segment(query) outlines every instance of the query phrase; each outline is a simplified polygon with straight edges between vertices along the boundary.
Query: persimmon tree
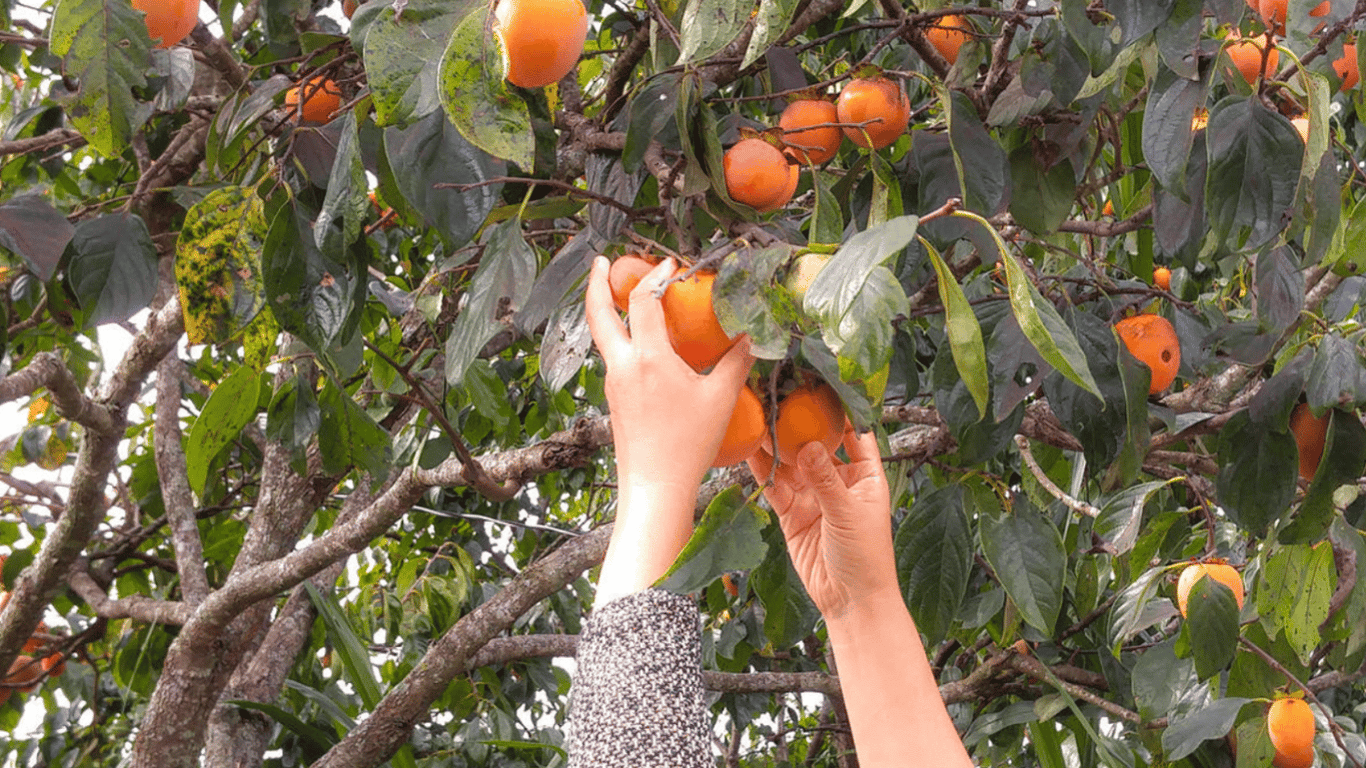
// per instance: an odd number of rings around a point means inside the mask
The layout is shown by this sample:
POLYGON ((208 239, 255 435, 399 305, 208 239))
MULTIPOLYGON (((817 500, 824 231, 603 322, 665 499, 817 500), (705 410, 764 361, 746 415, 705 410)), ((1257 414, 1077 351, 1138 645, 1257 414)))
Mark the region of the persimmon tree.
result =
MULTIPOLYGON (((1319 765, 1363 766, 1366 658, 1365 312, 1366 136, 1353 35, 1366 24, 1366 2, 1290 0, 1283 19, 1265 19, 1240 0, 1013 0, 996 4, 731 0, 587 4, 590 34, 578 66, 557 84, 527 91, 506 83, 486 3, 370 0, 343 21, 339 9, 290 0, 206 3, 187 41, 161 50, 126 0, 0 1, 0 285, 0 404, 27 408, 28 422, 3 444, 1 670, 33 639, 69 659, 30 693, 14 692, 0 711, 5 761, 59 765, 536 765, 561 763, 572 657, 613 519, 613 466, 601 376, 583 318, 582 279, 596 254, 668 254, 717 273, 713 295, 723 327, 754 339, 756 388, 770 403, 805 380, 831 383, 856 427, 877 430, 892 483, 899 575, 951 712, 978 764, 1270 766, 1269 702, 1288 694, 1312 703, 1319 765), (828 164, 803 167, 794 199, 763 215, 728 197, 720 158, 743 134, 771 137, 788 98, 831 98, 871 67, 902 87, 911 107, 909 130, 875 153, 845 141, 828 164), (1181 340, 1176 383, 1150 396, 1150 370, 1113 333, 1115 322, 1141 311, 1166 316, 1181 340), (1235 566, 1247 590, 1243 607, 1213 578, 1194 582, 1183 619, 1174 604, 1176 575, 1187 563, 1217 559, 1235 566), (1228 57, 1234 34, 1278 46, 1276 65, 1250 82, 1228 57), (303 122, 287 90, 330 81, 341 94, 326 123, 303 122), (1301 448, 1289 424, 1297 405, 1327 420, 1321 443, 1301 448), (109 323, 132 331, 127 350, 100 349, 93 333, 109 323), (1170 289, 1152 287, 1155 266, 1170 271, 1170 289), (1301 478, 1301 451, 1321 459, 1301 478), (949 14, 954 32, 925 32, 949 14)), ((718 749, 731 765, 855 765, 823 628, 745 471, 717 469, 698 500, 699 530, 667 584, 698 595, 718 749)))

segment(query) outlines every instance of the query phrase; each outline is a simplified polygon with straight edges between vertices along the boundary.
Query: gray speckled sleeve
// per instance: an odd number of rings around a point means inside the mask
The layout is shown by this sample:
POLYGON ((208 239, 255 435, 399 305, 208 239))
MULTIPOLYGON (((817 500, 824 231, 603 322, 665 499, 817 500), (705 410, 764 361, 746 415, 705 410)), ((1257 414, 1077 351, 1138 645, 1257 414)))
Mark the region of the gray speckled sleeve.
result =
POLYGON ((593 613, 581 634, 577 655, 577 672, 572 682, 569 760, 571 768, 709 768, 715 764, 710 754, 701 675, 699 612, 691 599, 658 590, 648 590, 614 600, 593 613))

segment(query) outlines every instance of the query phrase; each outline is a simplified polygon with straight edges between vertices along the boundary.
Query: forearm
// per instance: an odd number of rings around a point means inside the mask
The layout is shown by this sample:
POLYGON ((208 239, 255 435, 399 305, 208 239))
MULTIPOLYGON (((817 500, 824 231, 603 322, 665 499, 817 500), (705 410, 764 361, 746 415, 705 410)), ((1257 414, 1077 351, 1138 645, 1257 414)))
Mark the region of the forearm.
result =
POLYGON ((667 572, 691 536, 696 489, 642 488, 623 487, 620 491, 617 517, 612 536, 599 576, 595 607, 600 607, 614 599, 648 588, 667 572))
POLYGON ((918 631, 899 593, 893 591, 861 602, 827 625, 844 700, 861 766, 933 766, 937 768, 967 767, 972 765, 941 698, 918 631))

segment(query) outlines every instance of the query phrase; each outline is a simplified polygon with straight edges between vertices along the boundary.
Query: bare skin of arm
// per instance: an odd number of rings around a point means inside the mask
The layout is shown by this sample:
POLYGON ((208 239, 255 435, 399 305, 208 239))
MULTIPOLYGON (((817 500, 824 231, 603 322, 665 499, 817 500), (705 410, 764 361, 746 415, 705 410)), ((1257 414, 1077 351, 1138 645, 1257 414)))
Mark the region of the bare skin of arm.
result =
POLYGON ((629 331, 614 309, 607 280, 608 260, 600 257, 594 262, 586 298, 587 321, 607 368, 605 391, 609 403, 618 473, 618 506, 616 523, 598 581, 595 607, 651 586, 668 570, 692 533, 694 507, 698 490, 724 435, 736 398, 753 363, 747 337, 742 337, 708 375, 697 374, 673 350, 668 339, 661 302, 653 293, 674 270, 674 262, 668 258, 642 279, 630 296, 629 331))
MULTIPOLYGON (((859 436, 848 427, 843 442, 851 461, 847 464, 831 456, 818 442, 804 446, 795 466, 779 464, 764 494, 778 514, 796 571, 825 619, 860 763, 865 766, 904 766, 967 767, 973 765, 944 706, 917 629, 902 598, 896 576, 892 542, 889 492, 874 434, 859 436)), ((748 463, 760 484, 767 482, 773 467, 773 457, 762 451, 748 463)))

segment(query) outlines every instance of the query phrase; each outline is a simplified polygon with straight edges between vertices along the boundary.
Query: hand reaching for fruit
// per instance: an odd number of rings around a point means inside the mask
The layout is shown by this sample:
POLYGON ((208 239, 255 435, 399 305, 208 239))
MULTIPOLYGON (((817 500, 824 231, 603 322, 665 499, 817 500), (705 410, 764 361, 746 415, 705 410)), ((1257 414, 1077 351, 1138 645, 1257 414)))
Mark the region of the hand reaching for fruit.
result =
POLYGON ((753 362, 747 339, 742 337, 718 363, 710 375, 697 374, 671 347, 662 302, 653 296, 656 289, 675 271, 673 261, 667 258, 644 276, 632 291, 629 307, 630 332, 615 312, 607 281, 608 262, 600 258, 594 265, 587 296, 588 323, 597 346, 607 365, 606 389, 617 456, 620 484, 687 486, 695 491, 716 455, 740 390, 753 362))
POLYGON ((763 493, 778 514, 793 564, 811 598, 828 621, 837 619, 874 597, 892 594, 900 602, 892 544, 889 491, 875 437, 871 432, 858 437, 846 421, 843 444, 852 461, 847 464, 832 456, 823 444, 812 441, 801 448, 797 463, 780 463, 774 471, 772 455, 762 450, 749 460, 750 470, 761 485, 767 482, 773 469, 773 480, 763 493))
POLYGON ((629 332, 615 310, 608 278, 609 264, 603 257, 594 261, 585 303, 589 328, 607 367, 605 390, 610 409, 618 477, 618 507, 615 527, 598 582, 597 606, 645 588, 662 576, 681 550, 692 532, 693 510, 700 482, 716 457, 739 393, 753 363, 747 337, 739 338, 707 375, 699 374, 671 346, 663 305, 654 293, 675 270, 672 259, 666 259, 642 277, 629 295, 629 332))

